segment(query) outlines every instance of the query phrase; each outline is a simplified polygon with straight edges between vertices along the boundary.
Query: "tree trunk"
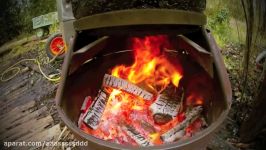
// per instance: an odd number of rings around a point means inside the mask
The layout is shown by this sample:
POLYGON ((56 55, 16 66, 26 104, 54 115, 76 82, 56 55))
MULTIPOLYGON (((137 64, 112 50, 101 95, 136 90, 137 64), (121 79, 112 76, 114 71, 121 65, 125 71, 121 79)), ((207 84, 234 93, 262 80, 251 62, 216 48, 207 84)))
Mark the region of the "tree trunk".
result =
POLYGON ((241 0, 242 6, 244 10, 245 17, 246 23, 246 31, 247 35, 246 36, 246 48, 244 52, 243 65, 243 69, 242 73, 243 75, 242 80, 243 90, 245 93, 247 80, 248 78, 248 74, 250 58, 250 53, 252 46, 253 28, 254 19, 253 2, 252 0, 241 0))
POLYGON ((259 93, 256 98, 255 100, 255 104, 253 110, 250 115, 248 119, 243 123, 240 129, 240 135, 241 141, 246 142, 252 141, 260 132, 266 125, 266 84, 266 75, 264 75, 264 78, 259 89, 259 93))

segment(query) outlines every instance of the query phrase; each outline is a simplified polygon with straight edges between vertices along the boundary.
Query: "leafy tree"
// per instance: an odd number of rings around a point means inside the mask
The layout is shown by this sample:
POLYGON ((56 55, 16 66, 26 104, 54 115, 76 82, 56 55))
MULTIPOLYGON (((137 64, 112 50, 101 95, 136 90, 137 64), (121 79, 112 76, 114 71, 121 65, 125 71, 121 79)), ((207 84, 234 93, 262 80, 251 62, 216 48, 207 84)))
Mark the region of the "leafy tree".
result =
POLYGON ((12 39, 15 36, 19 34, 19 32, 22 28, 21 24, 18 22, 19 18, 17 14, 21 13, 20 12, 18 1, 13 0, 10 0, 6 1, 0 1, 0 45, 1 45, 5 42, 12 39))
POLYGON ((33 32, 32 25, 32 18, 49 13, 50 12, 56 11, 56 1, 54 0, 42 0, 44 1, 36 0, 7 0, 5 1, 1 0, 0 3, 0 45, 4 44, 3 43, 12 39, 20 34, 27 33, 31 33, 33 32))

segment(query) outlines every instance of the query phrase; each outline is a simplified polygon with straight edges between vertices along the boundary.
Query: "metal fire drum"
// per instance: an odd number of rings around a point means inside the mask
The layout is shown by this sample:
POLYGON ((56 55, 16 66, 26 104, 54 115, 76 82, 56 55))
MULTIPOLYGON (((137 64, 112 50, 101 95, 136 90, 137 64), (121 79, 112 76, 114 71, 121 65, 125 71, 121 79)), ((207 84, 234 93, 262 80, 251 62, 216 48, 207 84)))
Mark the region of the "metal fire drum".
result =
POLYGON ((138 9, 113 11, 89 16, 79 19, 75 19, 72 10, 71 2, 64 0, 57 0, 59 17, 63 31, 63 36, 67 44, 68 48, 63 64, 61 81, 56 94, 56 103, 57 109, 62 120, 75 135, 80 140, 89 142, 87 149, 99 150, 106 149, 163 149, 172 149, 193 150, 204 149, 211 140, 215 132, 225 119, 230 109, 232 96, 231 87, 224 63, 219 50, 211 33, 204 28, 206 21, 206 16, 202 13, 168 9, 138 9), (216 88, 214 100, 208 104, 206 111, 207 120, 209 127, 191 138, 190 139, 182 140, 172 143, 149 147, 136 147, 121 145, 98 139, 85 133, 77 127, 77 123, 81 106, 86 95, 94 95, 94 89, 98 89, 101 84, 101 80, 103 76, 109 68, 119 63, 127 61, 128 55, 126 52, 121 53, 114 51, 107 51, 107 49, 121 48, 121 39, 115 37, 119 35, 130 36, 137 34, 168 34, 170 35, 189 34, 194 37, 194 41, 198 43, 213 55, 214 77, 213 76, 216 88), (92 37, 98 39, 87 43, 85 42, 92 37))

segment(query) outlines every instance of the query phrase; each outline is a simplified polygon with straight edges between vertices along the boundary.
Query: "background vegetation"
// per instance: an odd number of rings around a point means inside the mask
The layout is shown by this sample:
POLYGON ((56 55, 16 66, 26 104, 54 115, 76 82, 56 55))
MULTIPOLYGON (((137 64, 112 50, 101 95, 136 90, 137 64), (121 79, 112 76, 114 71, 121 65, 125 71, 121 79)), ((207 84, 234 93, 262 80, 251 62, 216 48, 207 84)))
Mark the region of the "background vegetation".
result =
POLYGON ((0 45, 1 45, 6 42, 13 39, 19 35, 23 35, 32 33, 34 32, 32 28, 32 18, 51 12, 56 11, 56 1, 54 0, 4 0, 6 1, 2 0, 0 2, 0 45))

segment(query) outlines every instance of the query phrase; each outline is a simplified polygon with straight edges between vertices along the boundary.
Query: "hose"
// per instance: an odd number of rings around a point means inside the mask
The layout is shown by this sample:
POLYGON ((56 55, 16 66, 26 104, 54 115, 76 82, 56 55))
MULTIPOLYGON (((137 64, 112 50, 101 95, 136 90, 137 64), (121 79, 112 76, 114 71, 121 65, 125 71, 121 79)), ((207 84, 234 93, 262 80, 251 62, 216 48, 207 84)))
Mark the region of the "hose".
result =
POLYGON ((41 67, 41 63, 36 59, 23 59, 18 62, 14 64, 5 70, 1 75, 0 81, 5 82, 9 81, 10 80, 15 77, 19 73, 21 69, 19 67, 15 67, 19 64, 26 61, 32 61, 37 64, 39 70, 43 77, 50 81, 55 82, 59 81, 60 79, 60 77, 52 78, 48 77, 43 71, 41 67), (6 74, 12 71, 14 71, 16 72, 12 75, 6 78, 5 77, 6 74))
MULTIPOLYGON (((6 82, 12 79, 19 73, 21 69, 18 67, 14 67, 17 65, 25 61, 32 61, 37 64, 38 67, 40 72, 44 78, 45 78, 49 81, 54 82, 58 82, 60 79, 60 77, 55 78, 51 78, 46 75, 41 68, 41 63, 36 59, 23 59, 18 62, 14 64, 8 68, 1 74, 0 79, 1 82, 6 82), (15 70, 16 72, 14 74, 5 79, 4 77, 8 72, 13 71, 15 70)), ((48 63, 52 63, 59 55, 59 54, 65 50, 65 47, 60 47, 61 50, 60 50, 58 54, 53 57, 48 63)))

